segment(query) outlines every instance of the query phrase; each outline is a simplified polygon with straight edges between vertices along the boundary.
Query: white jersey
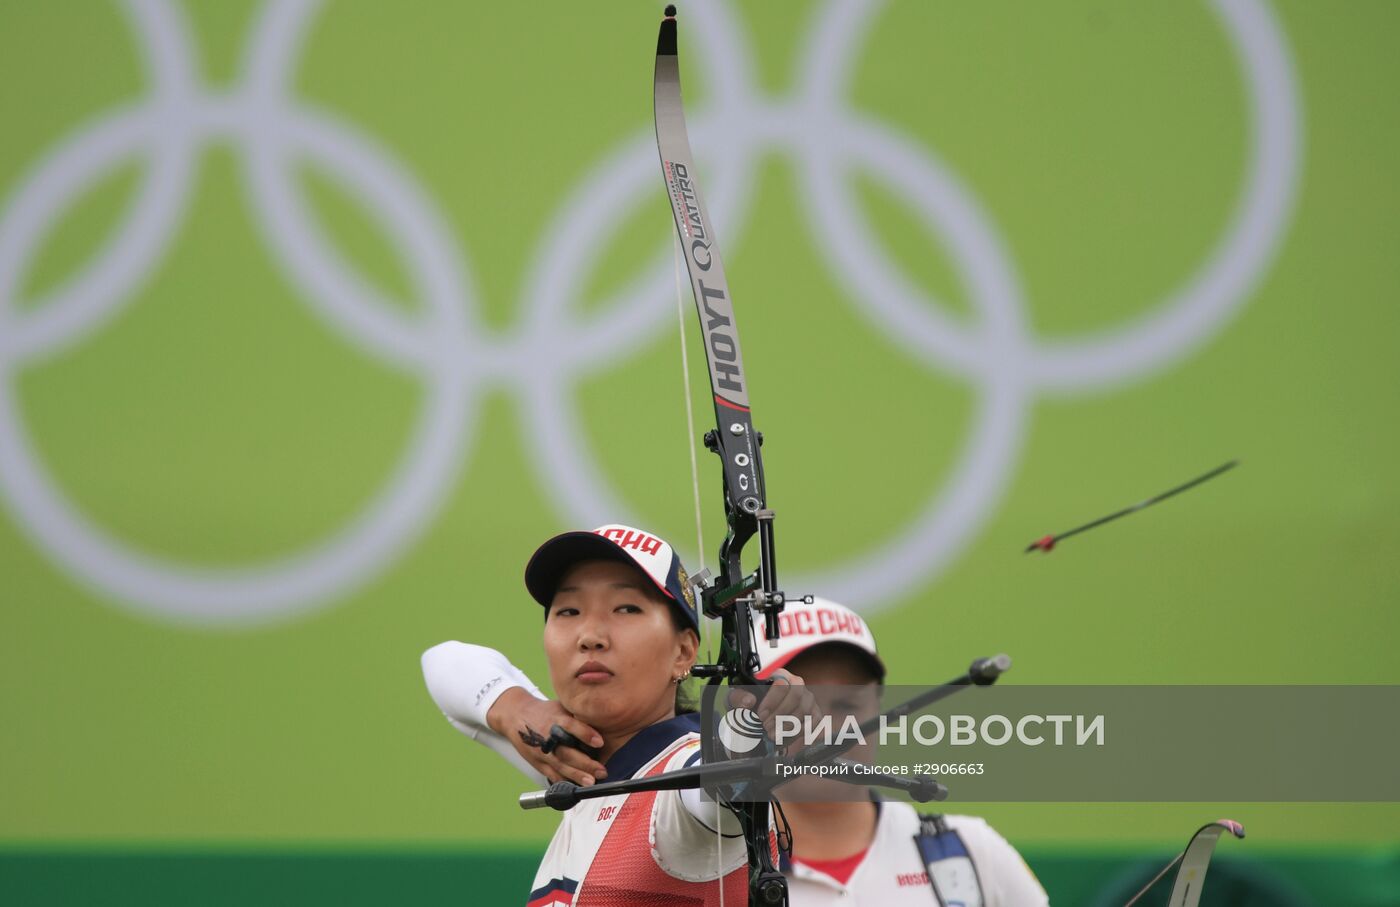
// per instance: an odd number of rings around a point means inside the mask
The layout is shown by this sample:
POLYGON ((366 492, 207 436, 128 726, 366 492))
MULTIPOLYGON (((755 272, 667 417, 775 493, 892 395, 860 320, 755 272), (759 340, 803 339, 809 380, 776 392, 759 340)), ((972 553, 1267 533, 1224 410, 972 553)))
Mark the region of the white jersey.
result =
MULTIPOLYGON (((863 860, 844 884, 799 860, 783 863, 783 872, 788 876, 791 907, 940 907, 923 858, 914 840, 921 830, 919 815, 912 806, 899 802, 879 802, 875 836, 863 860)), ((1047 894, 1014 848, 982 819, 972 816, 947 815, 943 819, 950 831, 957 833, 969 859, 961 863, 956 857, 939 863, 941 888, 949 905, 964 904, 975 907, 976 901, 951 894, 973 884, 981 889, 981 907, 1043 907, 1049 903, 1047 894), (959 871, 975 874, 975 879, 955 877, 959 871)))

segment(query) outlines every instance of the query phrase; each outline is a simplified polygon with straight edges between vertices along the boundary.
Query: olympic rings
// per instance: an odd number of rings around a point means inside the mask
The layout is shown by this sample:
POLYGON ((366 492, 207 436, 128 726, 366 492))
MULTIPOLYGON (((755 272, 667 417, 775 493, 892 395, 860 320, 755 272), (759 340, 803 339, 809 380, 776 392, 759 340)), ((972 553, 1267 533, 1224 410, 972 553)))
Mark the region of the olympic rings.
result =
MULTIPOLYGON (((478 318, 472 275, 433 200, 387 151, 349 124, 293 98, 287 86, 317 4, 314 0, 270 0, 251 31, 240 81, 218 93, 199 84, 188 24, 173 0, 129 0, 124 4, 153 84, 142 103, 98 117, 37 163, 0 213, 0 494, 46 554, 75 578, 126 607, 161 619, 217 625, 255 623, 321 607, 384 570, 430 525, 469 449, 480 390, 492 383, 513 389, 523 406, 534 470, 571 524, 632 520, 591 452, 583 449, 570 389, 578 379, 633 354, 669 327, 670 252, 588 317, 570 311, 571 293, 630 210, 657 190, 651 134, 634 136, 592 171, 565 201, 539 240, 525 283, 518 326, 492 335, 478 318), (236 569, 200 569, 140 552, 94 524, 66 499, 35 455, 10 387, 19 368, 71 346, 112 319, 169 246, 188 202, 200 153, 213 140, 237 150, 269 251, 320 318, 363 351, 413 375, 425 387, 424 404, 401 461, 367 507, 329 538, 270 562, 236 569), (19 287, 42 239, 83 193, 133 157, 147 164, 140 195, 106 248, 40 305, 20 306, 19 287), (413 315, 384 301, 325 238, 291 173, 298 162, 313 162, 376 216, 403 262, 420 305, 413 315)), ((1204 262, 1145 316, 1121 327, 1074 340, 1039 341, 1028 326, 1025 295, 995 225, 968 186, 929 149, 847 103, 842 94, 880 0, 832 0, 817 13, 798 60, 795 96, 774 99, 758 90, 748 38, 726 3, 696 4, 687 11, 687 34, 709 85, 713 104, 691 122, 713 207, 730 249, 742 234, 760 155, 774 152, 794 162, 813 235, 842 287, 874 327, 914 360, 971 383, 980 406, 951 474, 908 525, 824 573, 791 579, 871 613, 935 577, 972 539, 997 506, 1018 460, 1027 408, 1037 395, 1100 389, 1165 368, 1207 341, 1246 302, 1277 248, 1292 211, 1301 154, 1299 101, 1285 38, 1264 0, 1215 0, 1213 6, 1238 56, 1250 104, 1249 160, 1234 214, 1204 262), (945 246, 977 315, 969 325, 952 320, 882 252, 849 189, 853 172, 897 189, 945 246)))

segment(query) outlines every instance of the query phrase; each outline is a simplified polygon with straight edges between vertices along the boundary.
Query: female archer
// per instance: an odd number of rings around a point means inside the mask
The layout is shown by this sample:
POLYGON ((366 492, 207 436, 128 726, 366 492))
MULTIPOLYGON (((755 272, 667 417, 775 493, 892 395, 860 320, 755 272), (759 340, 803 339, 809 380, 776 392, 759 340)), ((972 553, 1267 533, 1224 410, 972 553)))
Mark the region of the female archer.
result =
MULTIPOLYGON (((671 546, 657 536, 631 527, 611 525, 555 536, 535 551, 525 570, 526 589, 545 610, 543 642, 557 702, 573 717, 565 729, 588 727, 581 740, 596 748, 596 772, 612 780, 648 776, 694 764, 701 758, 697 718, 678 709, 679 687, 697 658, 698 618, 686 575, 671 546)), ((529 907, 600 907, 640 903, 745 904, 748 891, 746 851, 737 819, 699 790, 630 793, 585 800, 565 813, 537 872, 528 901, 529 907)), ((514 741, 486 731, 485 717, 506 690, 534 686, 497 651, 446 642, 423 654, 423 668, 431 695, 454 725, 532 772, 511 747, 513 742, 528 752, 543 744, 551 727, 523 723, 501 731, 513 731, 514 741)), ((759 714, 809 713, 811 699, 801 681, 781 671, 759 714)), ((577 779, 591 784, 593 773, 577 779)))

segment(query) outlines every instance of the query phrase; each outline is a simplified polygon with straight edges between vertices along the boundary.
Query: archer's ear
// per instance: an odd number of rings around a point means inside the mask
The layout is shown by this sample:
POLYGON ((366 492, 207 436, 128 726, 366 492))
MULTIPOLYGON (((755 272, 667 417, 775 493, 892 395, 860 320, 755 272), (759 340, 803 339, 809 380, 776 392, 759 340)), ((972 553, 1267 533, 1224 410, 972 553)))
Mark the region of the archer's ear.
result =
POLYGON ((693 664, 697 658, 700 642, 698 634, 693 629, 687 629, 680 631, 680 638, 681 654, 686 663, 687 668, 693 664))

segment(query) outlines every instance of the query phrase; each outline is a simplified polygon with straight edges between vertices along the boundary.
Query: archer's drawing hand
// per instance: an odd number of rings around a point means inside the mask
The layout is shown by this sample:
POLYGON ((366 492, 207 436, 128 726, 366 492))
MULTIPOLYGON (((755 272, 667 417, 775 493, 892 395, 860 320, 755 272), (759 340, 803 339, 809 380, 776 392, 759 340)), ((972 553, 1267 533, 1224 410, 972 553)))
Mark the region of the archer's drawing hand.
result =
POLYGON ((522 688, 516 687, 500 695, 487 714, 487 722, 492 730, 509 740, 516 750, 537 770, 551 782, 565 780, 587 787, 607 777, 603 765, 577 749, 561 746, 546 754, 540 749, 554 725, 559 725, 588 746, 601 747, 604 741, 596 730, 577 719, 556 701, 538 699, 522 688))

